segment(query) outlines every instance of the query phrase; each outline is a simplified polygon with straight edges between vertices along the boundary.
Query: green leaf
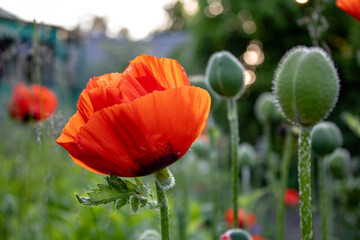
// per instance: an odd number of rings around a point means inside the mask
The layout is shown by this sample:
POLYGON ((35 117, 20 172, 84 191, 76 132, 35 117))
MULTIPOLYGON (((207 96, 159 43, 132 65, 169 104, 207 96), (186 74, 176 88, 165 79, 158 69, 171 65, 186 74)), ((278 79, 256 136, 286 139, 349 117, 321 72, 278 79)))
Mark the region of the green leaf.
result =
POLYGON ((131 198, 131 208, 134 214, 135 213, 136 213, 139 207, 139 202, 140 202, 138 197, 134 196, 131 198))
POLYGON ((116 210, 117 210, 121 209, 124 205, 128 204, 129 200, 129 196, 126 196, 126 197, 119 199, 116 201, 115 206, 116 210))
POLYGON ((94 205, 105 204, 113 202, 115 206, 116 210, 118 210, 130 202, 132 211, 135 212, 137 211, 139 207, 145 207, 147 206, 151 209, 157 207, 157 203, 154 199, 153 195, 150 188, 141 183, 139 179, 135 178, 135 183, 126 180, 114 175, 105 176, 106 184, 97 184, 97 188, 92 188, 91 191, 87 192, 87 196, 83 197, 76 195, 76 197, 80 204, 87 205, 94 205))

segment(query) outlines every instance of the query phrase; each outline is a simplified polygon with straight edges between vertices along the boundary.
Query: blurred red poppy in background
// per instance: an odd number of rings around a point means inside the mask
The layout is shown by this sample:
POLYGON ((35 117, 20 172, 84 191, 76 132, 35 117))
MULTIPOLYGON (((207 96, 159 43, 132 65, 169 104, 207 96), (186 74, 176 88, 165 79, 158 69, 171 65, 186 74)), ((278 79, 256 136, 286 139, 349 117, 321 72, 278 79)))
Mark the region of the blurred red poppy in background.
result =
POLYGON ((336 0, 336 6, 346 12, 350 15, 352 16, 359 21, 360 21, 360 1, 358 0, 336 0))
POLYGON ((269 240, 266 238, 264 238, 259 235, 252 235, 252 240, 269 240))
POLYGON ((56 143, 62 146, 68 151, 75 163, 93 172, 104 174, 112 174, 125 177, 132 177, 148 175, 156 172, 172 164, 184 155, 203 130, 210 108, 210 96, 207 91, 190 85, 187 74, 176 60, 143 55, 133 59, 123 73, 112 73, 91 79, 79 97, 78 110, 70 119, 56 143))
MULTIPOLYGON (((238 211, 238 227, 241 228, 248 228, 253 226, 256 222, 256 218, 254 214, 252 212, 246 213, 243 209, 239 208, 238 211)), ((234 213, 233 215, 233 210, 234 209, 230 208, 226 210, 225 215, 225 219, 229 227, 232 227, 233 223, 234 213)))
POLYGON ((46 119, 52 115, 55 111, 58 103, 56 95, 52 91, 46 87, 38 84, 33 84, 29 87, 23 84, 17 83, 13 91, 12 96, 9 107, 9 113, 12 118, 17 119, 24 121, 32 120, 41 120, 46 119))
POLYGON ((286 189, 284 196, 284 200, 286 205, 289 206, 298 206, 299 204, 299 194, 297 190, 293 189, 286 189))

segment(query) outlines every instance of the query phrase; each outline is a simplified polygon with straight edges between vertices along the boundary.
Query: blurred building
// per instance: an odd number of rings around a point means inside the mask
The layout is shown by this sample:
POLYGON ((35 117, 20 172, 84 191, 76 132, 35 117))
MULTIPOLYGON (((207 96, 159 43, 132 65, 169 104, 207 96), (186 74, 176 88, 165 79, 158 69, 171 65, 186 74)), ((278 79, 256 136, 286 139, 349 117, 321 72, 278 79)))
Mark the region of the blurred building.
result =
POLYGON ((188 34, 182 31, 172 31, 157 33, 147 39, 139 41, 130 41, 125 34, 117 38, 111 38, 106 35, 104 31, 92 31, 85 33, 78 28, 71 31, 55 26, 24 21, 18 17, 0 8, 0 87, 10 87, 16 82, 38 82, 40 77, 42 82, 46 85, 52 85, 62 89, 72 90, 72 92, 78 92, 83 88, 90 77, 97 76, 111 72, 122 72, 126 67, 130 60, 141 54, 148 54, 160 57, 167 57, 171 56, 172 52, 188 40, 188 34), (38 77, 38 66, 40 66, 40 73, 38 77))

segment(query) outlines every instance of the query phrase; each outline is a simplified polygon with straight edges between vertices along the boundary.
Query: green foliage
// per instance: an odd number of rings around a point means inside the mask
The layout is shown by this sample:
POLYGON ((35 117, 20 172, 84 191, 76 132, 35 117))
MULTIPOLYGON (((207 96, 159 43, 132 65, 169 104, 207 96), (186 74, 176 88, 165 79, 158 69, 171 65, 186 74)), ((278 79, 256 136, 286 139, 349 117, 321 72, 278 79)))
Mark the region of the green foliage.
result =
POLYGON ((129 181, 113 175, 105 177, 105 179, 107 184, 97 184, 97 188, 92 188, 91 191, 87 192, 88 197, 81 197, 76 194, 76 197, 79 202, 84 205, 94 205, 105 204, 113 202, 117 210, 130 202, 132 211, 135 212, 141 207, 147 206, 151 209, 157 207, 157 204, 154 199, 152 194, 151 189, 145 186, 136 178, 136 184, 129 181))
POLYGON ((345 113, 342 113, 341 117, 346 124, 350 129, 356 136, 360 137, 360 122, 358 117, 351 114, 347 112, 343 112, 345 113))

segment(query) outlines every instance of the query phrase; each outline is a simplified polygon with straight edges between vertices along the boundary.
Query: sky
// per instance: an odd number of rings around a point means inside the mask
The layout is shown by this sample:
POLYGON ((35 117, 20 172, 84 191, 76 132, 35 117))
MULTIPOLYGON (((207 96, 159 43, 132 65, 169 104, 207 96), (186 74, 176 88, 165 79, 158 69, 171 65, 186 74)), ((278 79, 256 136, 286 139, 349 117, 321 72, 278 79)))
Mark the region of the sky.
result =
MULTIPOLYGON (((9 12, 27 21, 37 20, 35 22, 59 26, 72 30, 79 22, 84 29, 89 28, 92 17, 96 15, 102 17, 106 17, 110 35, 114 35, 123 27, 129 28, 130 37, 135 40, 145 38, 148 34, 156 29, 164 29, 168 20, 167 16, 164 10, 164 6, 171 5, 176 0, 86 0, 88 1, 80 0, 1 0, 0 7, 9 12)), ((194 0, 182 0, 190 12, 194 10, 196 4, 194 0)))

